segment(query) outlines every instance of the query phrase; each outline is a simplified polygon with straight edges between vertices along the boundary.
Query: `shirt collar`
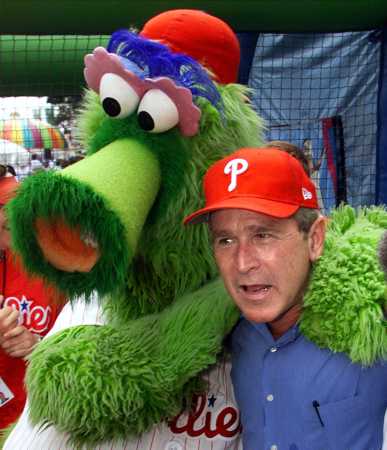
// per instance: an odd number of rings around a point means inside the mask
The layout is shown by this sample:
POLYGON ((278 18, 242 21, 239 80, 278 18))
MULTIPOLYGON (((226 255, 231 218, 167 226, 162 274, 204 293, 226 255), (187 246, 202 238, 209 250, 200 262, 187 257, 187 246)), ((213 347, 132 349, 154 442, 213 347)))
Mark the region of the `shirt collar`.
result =
POLYGON ((287 344, 296 340, 301 333, 300 332, 298 324, 293 325, 290 329, 277 340, 275 340, 269 330, 267 324, 263 323, 256 323, 248 321, 251 326, 260 333, 266 342, 270 345, 274 345, 278 347, 287 344))

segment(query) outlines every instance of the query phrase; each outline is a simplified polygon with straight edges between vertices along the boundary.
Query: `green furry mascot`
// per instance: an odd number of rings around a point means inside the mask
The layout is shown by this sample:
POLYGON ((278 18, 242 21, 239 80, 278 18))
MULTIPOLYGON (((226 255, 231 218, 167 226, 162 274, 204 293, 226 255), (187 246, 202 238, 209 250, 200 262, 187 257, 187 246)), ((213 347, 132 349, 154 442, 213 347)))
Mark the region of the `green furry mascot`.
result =
MULTIPOLYGON (((192 59, 135 33, 120 31, 113 35, 107 50, 99 48, 86 57, 85 77, 89 86, 80 125, 88 157, 58 173, 41 172, 26 180, 9 208, 14 245, 23 258, 27 268, 53 282, 69 299, 97 292, 108 319, 105 326, 81 326, 70 328, 42 342, 32 355, 27 378, 30 418, 35 424, 54 425, 76 445, 94 449, 97 443, 138 435, 179 413, 203 387, 200 373, 217 361, 225 337, 236 323, 239 315, 218 279, 205 226, 183 228, 182 221, 188 213, 199 208, 201 179, 210 164, 239 147, 259 145, 262 124, 245 99, 245 90, 239 85, 214 83, 202 66, 192 59)), ((380 207, 358 213, 346 206, 332 215, 325 254, 316 266, 301 325, 304 333, 320 345, 348 354, 353 360, 367 364, 386 355, 387 344, 385 331, 386 283, 377 258, 378 243, 387 225, 387 212, 380 207)))
POLYGON ((109 321, 106 325, 73 327, 42 342, 31 358, 27 381, 29 396, 30 418, 34 423, 55 424, 57 429, 68 433, 74 443, 93 447, 96 443, 140 434, 154 425, 178 414, 184 405, 192 404, 192 396, 202 390, 201 372, 217 361, 224 339, 240 316, 217 277, 206 228, 186 230, 182 220, 192 209, 200 206, 201 179, 209 164, 242 145, 260 145, 262 123, 246 100, 246 91, 241 85, 229 84, 226 76, 236 65, 228 60, 230 50, 239 52, 236 36, 218 19, 203 13, 190 11, 212 23, 194 31, 202 37, 209 33, 216 39, 222 38, 224 49, 211 57, 212 45, 201 48, 208 53, 207 62, 220 83, 213 82, 208 73, 197 61, 143 36, 123 30, 113 33, 107 50, 99 48, 85 58, 85 76, 88 86, 80 126, 88 157, 60 172, 42 172, 26 180, 10 208, 10 219, 14 243, 29 270, 49 279, 70 299, 97 292, 109 321))

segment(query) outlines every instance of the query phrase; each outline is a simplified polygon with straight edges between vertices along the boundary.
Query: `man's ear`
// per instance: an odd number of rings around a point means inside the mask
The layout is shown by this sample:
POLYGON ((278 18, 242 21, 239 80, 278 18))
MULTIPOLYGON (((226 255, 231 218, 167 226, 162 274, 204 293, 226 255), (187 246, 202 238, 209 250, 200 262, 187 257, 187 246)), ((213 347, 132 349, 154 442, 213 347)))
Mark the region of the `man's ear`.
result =
POLYGON ((308 241, 309 249, 310 261, 314 262, 320 257, 323 251, 325 238, 326 228, 326 218, 320 215, 315 221, 311 227, 308 234, 308 241))

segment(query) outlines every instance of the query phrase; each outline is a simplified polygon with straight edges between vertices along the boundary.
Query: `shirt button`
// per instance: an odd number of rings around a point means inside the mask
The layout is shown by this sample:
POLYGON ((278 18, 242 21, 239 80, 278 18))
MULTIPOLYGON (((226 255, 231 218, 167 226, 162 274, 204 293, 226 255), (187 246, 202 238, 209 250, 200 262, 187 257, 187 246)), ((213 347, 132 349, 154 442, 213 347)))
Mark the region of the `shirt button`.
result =
POLYGON ((272 402, 274 400, 274 396, 272 394, 268 394, 270 395, 267 395, 266 399, 268 400, 266 401, 272 402))
POLYGON ((277 347, 272 347, 271 349, 270 347, 270 352, 274 353, 275 352, 277 351, 277 347))
POLYGON ((270 450, 278 450, 278 446, 276 445, 272 445, 270 448, 270 450))

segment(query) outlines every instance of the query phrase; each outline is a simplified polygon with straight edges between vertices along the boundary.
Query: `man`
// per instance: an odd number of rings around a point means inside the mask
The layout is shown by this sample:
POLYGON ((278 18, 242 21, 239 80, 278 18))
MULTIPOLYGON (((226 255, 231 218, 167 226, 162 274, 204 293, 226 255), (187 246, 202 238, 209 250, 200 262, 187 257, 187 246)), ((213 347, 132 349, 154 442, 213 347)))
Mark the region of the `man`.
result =
POLYGON ((6 166, 0 165, 0 436, 2 430, 16 420, 23 410, 26 395, 24 385, 24 379, 26 364, 24 359, 52 326, 60 310, 59 305, 55 305, 53 291, 39 279, 28 277, 10 250, 10 238, 4 206, 14 195, 18 184, 15 177, 11 174, 6 166))
POLYGON ((232 375, 236 399, 240 408, 243 431, 243 449, 251 450, 381 450, 383 437, 383 419, 387 404, 387 365, 381 361, 367 368, 353 362, 344 354, 320 348, 301 334, 298 325, 305 293, 313 265, 322 254, 325 235, 325 219, 319 212, 315 186, 296 159, 278 148, 240 149, 214 164, 208 171, 204 180, 206 207, 188 216, 185 223, 208 222, 212 238, 215 258, 226 287, 243 316, 232 334, 232 375))

